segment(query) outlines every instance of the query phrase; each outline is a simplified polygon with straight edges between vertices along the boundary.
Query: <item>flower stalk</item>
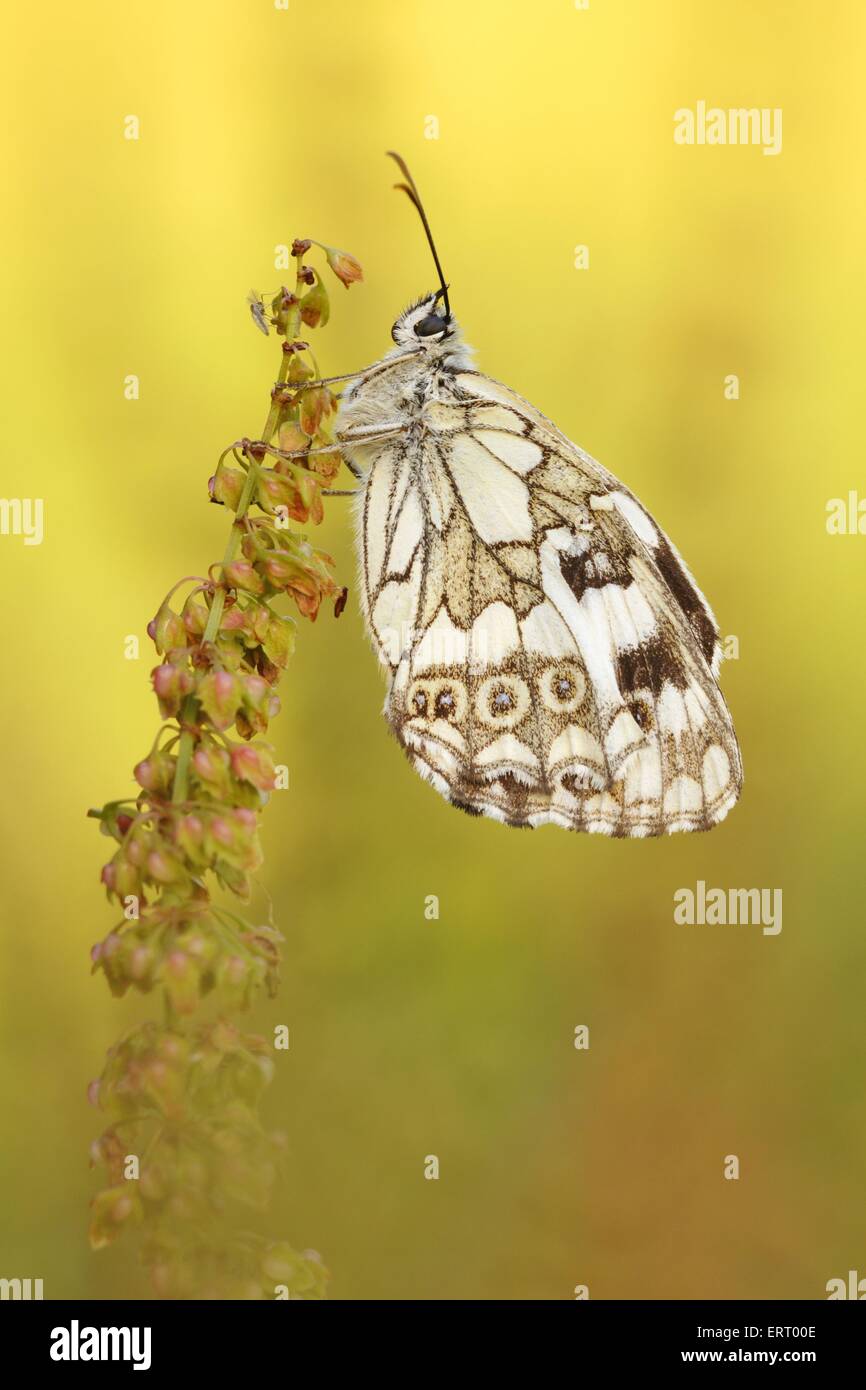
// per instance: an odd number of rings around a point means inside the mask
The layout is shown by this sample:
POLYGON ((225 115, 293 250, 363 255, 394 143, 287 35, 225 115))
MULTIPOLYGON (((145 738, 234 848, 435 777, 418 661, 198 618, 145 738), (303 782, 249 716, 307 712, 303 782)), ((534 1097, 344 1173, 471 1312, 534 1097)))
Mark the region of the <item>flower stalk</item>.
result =
MULTIPOLYGON (((107 1169, 107 1184, 91 1202, 90 1242, 99 1249, 134 1228, 142 1235, 141 1255, 156 1295, 169 1298, 322 1298, 328 1275, 319 1255, 250 1229, 250 1217, 264 1212, 284 1158, 286 1136, 265 1130, 258 1108, 285 1040, 244 1033, 237 1018, 261 992, 277 991, 282 937, 270 917, 263 923, 229 905, 249 903, 261 856, 257 827, 265 804, 282 783, 272 747, 261 738, 280 706, 276 692, 294 646, 296 622, 277 605, 286 598, 311 622, 328 599, 338 617, 346 598, 328 555, 313 548, 298 526, 317 525, 323 517, 322 496, 342 464, 333 429, 337 399, 318 376, 302 327, 324 327, 331 313, 325 284, 305 259, 314 243, 299 239, 293 245, 295 289, 281 288, 267 307, 258 293, 249 298, 255 324, 282 339, 280 366, 261 437, 240 439, 223 452, 209 486, 211 501, 234 512, 225 552, 206 577, 188 576, 173 587, 147 628, 160 659, 151 676, 162 722, 149 750, 133 769, 139 793, 90 812, 116 847, 101 876, 110 901, 118 903, 123 917, 90 954, 114 993, 162 991, 164 1018, 135 1027, 110 1049, 102 1076, 89 1087, 89 1098, 102 1112, 107 1126, 91 1148, 91 1162, 107 1169)), ((345 286, 362 277, 355 259, 325 248, 328 263, 345 286)))

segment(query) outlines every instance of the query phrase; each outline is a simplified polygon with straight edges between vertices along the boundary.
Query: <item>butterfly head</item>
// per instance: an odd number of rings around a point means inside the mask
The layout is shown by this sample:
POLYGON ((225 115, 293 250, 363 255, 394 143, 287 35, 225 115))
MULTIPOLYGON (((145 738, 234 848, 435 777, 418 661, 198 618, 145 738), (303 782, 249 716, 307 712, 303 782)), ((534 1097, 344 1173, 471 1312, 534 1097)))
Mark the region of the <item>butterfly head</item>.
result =
POLYGON ((406 181, 395 186, 409 197, 420 217, 439 278, 440 286, 438 290, 423 297, 408 307, 392 326, 392 337, 399 349, 415 352, 422 350, 427 358, 438 358, 460 347, 460 334, 451 314, 448 290, 428 220, 415 183, 402 157, 390 150, 388 155, 394 159, 406 181))
POLYGON ((444 345, 451 347, 458 328, 450 313, 440 306, 444 291, 440 290, 424 296, 404 310, 393 325, 391 335, 398 347, 407 348, 413 352, 422 349, 435 356, 444 345))

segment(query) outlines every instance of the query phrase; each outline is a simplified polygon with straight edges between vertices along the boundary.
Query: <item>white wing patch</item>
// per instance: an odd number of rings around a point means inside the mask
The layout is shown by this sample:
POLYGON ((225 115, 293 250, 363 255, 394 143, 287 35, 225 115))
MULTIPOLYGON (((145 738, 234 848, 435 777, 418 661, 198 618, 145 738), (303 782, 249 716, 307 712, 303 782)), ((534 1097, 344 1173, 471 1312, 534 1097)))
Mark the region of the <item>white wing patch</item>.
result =
POLYGON ((448 455, 447 468, 472 527, 480 538, 487 543, 500 543, 508 541, 530 542, 533 538, 533 527, 529 511, 529 494, 525 483, 504 463, 494 456, 470 434, 464 433, 456 436, 448 455))
POLYGON ((479 429, 473 432, 473 438, 498 459, 520 475, 525 475, 542 461, 543 453, 541 446, 533 441, 502 430, 479 429))
MULTIPOLYGON (((400 399, 421 401, 402 438, 362 447, 369 468, 361 502, 362 572, 367 621, 390 680, 385 717, 418 772, 457 807, 517 826, 553 824, 589 832, 636 837, 707 828, 723 818, 740 794, 742 767, 733 725, 715 678, 720 659, 717 625, 706 601, 671 543, 634 496, 515 392, 463 366, 408 376, 400 399)), ((360 386, 352 394, 352 407, 371 412, 360 386)))
POLYGON ((397 511, 388 553, 388 575, 401 576, 407 571, 416 552, 422 541, 424 532, 424 519, 422 511, 419 488, 416 483, 405 491, 404 501, 397 511))

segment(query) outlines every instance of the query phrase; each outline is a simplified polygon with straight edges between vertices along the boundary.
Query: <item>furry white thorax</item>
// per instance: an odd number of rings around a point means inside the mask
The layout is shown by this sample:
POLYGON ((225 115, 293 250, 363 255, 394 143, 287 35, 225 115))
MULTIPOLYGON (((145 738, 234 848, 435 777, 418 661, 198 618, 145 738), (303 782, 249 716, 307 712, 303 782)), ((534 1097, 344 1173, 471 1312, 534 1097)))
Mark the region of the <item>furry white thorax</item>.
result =
MULTIPOLYGON (((408 423, 409 416, 417 412, 419 386, 435 392, 435 381, 439 372, 453 373, 474 368, 474 351, 464 342, 461 328, 452 314, 443 333, 424 337, 416 335, 415 326, 436 309, 437 296, 431 293, 415 301, 400 314, 390 332, 396 345, 384 355, 377 365, 345 388, 341 395, 338 428, 342 432, 370 431, 408 423)), ((371 461, 367 450, 360 446, 347 451, 365 471, 371 461)))

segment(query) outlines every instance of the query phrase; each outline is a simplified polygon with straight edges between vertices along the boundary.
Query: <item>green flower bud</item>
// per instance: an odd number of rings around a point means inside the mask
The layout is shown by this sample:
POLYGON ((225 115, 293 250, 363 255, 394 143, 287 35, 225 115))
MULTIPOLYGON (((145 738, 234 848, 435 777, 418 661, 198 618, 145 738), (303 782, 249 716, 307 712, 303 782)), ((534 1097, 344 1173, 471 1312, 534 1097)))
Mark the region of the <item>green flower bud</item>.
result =
POLYGON ((233 723, 243 696, 243 689, 237 676, 224 671, 214 671, 207 674, 199 680, 196 693, 206 714, 214 726, 221 731, 229 728, 233 723))
POLYGON ((189 637, 195 640, 200 639, 205 630, 208 614, 208 610, 204 604, 190 597, 185 603, 182 612, 184 626, 189 637))
POLYGON ((161 716, 165 719, 174 718, 178 713, 185 697, 194 688, 194 678, 190 672, 170 662, 166 662, 151 671, 153 687, 158 699, 161 716))
POLYGON ((301 318, 304 324, 312 328, 323 327, 327 324, 330 313, 329 298, 320 276, 316 275, 316 282, 313 287, 302 299, 300 304, 301 318))
POLYGON ((248 561, 239 560, 231 562, 223 567, 223 578, 227 586, 258 595, 264 593, 264 587, 261 577, 248 561))
POLYGON ((236 511, 238 507, 245 480, 245 475, 242 471, 223 466, 209 481, 209 492, 212 500, 228 506, 236 511))
POLYGON ((164 603, 155 617, 148 626, 148 632, 160 654, 164 654, 169 651, 186 645, 187 639, 186 631, 182 618, 170 607, 168 603, 164 603))
POLYGON ((287 551, 273 551, 263 556, 259 563, 259 568, 271 586, 276 589, 283 589, 290 583, 303 575, 303 567, 287 551))
POLYGON ((315 387, 302 393, 300 404, 299 423, 304 433, 312 438, 318 431, 324 416, 330 413, 333 408, 333 398, 326 387, 315 387))
POLYGON ((92 1201, 89 1234, 91 1248, 95 1250, 109 1245, 121 1232, 125 1226, 137 1224, 141 1221, 143 1213, 141 1202, 133 1183, 124 1184, 102 1190, 92 1201))
POLYGON ((169 955, 165 963, 163 980, 166 991, 174 1008, 178 1014, 188 1014, 194 1012, 198 1004, 199 992, 199 970, 192 958, 184 951, 176 950, 169 955))
POLYGON ((274 786, 275 772, 273 760, 270 752, 261 745, 245 745, 234 746, 231 751, 231 763, 233 775, 240 781, 246 781, 261 791, 272 791, 274 786))
POLYGON ((193 871, 197 871, 207 863, 207 856, 204 840, 204 825, 200 816, 193 812, 176 819, 174 827, 174 841, 193 871))
POLYGON ((277 614, 271 614, 267 635, 262 644, 265 653, 269 660, 277 667, 281 669, 285 668, 294 649, 295 639, 295 625, 292 620, 277 614))
POLYGON ((230 785, 230 765, 229 754, 223 748, 209 741, 200 744, 193 755, 192 763, 198 777, 217 795, 222 795, 228 792, 230 785))
POLYGON ((279 448, 286 453, 297 453, 307 450, 310 444, 309 438, 301 429, 295 419, 283 422, 280 427, 278 437, 279 448))
POLYGON ((181 882, 187 875, 183 864, 174 854, 164 847, 157 847, 150 850, 147 856, 146 864, 149 877, 154 881, 160 884, 165 885, 181 882))
POLYGON ((269 1247, 262 1259, 262 1269, 265 1276, 277 1283, 284 1284, 290 1286, 301 1270, 302 1262, 300 1255, 285 1243, 269 1247))

